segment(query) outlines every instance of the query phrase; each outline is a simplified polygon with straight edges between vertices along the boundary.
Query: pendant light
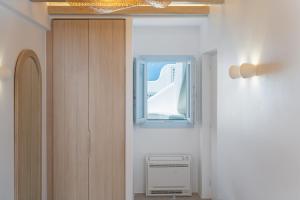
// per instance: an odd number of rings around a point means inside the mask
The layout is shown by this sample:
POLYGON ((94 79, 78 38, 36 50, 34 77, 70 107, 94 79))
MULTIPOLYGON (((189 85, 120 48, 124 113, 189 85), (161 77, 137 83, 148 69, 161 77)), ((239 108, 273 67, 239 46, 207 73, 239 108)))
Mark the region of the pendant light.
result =
POLYGON ((146 0, 144 1, 153 7, 156 8, 165 8, 169 6, 171 4, 172 0, 146 0))
POLYGON ((100 14, 107 14, 112 13, 117 11, 134 7, 149 5, 155 8, 165 8, 171 4, 172 0, 67 0, 70 6, 85 6, 89 7, 95 11, 100 14))

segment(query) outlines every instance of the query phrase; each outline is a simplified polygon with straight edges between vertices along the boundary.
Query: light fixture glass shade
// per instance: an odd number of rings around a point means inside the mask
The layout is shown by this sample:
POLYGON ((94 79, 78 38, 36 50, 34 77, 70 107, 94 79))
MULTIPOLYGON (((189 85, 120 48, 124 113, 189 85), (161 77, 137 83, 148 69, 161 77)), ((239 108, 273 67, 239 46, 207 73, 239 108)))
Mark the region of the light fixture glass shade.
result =
POLYGON ((243 78, 250 78, 257 75, 257 67, 255 65, 247 63, 245 63, 241 65, 240 69, 240 73, 243 78))
POLYGON ((145 2, 152 6, 156 8, 165 8, 171 4, 172 0, 145 0, 145 2))
POLYGON ((230 66, 229 72, 229 76, 233 79, 236 79, 241 77, 240 70, 239 66, 231 65, 233 66, 230 66))

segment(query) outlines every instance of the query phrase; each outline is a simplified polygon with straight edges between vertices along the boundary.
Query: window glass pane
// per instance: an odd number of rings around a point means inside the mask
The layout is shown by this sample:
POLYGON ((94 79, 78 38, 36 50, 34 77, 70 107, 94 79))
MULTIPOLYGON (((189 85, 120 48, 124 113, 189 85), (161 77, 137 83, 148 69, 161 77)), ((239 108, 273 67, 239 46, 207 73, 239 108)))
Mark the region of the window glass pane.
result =
POLYGON ((185 62, 148 62, 147 65, 147 119, 154 120, 168 119, 171 120, 183 120, 187 119, 188 105, 188 91, 187 68, 185 62))

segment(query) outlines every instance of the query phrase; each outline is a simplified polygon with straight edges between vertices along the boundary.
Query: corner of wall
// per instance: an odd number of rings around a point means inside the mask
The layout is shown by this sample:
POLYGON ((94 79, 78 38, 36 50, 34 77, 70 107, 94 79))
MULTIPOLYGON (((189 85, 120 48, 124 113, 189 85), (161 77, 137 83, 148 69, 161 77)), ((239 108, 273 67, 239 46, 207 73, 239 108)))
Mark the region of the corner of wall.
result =
POLYGON ((19 15, 25 19, 45 29, 49 30, 50 28, 50 21, 48 15, 47 4, 45 3, 34 3, 30 2, 27 0, 0 0, 0 6, 4 7, 19 15))

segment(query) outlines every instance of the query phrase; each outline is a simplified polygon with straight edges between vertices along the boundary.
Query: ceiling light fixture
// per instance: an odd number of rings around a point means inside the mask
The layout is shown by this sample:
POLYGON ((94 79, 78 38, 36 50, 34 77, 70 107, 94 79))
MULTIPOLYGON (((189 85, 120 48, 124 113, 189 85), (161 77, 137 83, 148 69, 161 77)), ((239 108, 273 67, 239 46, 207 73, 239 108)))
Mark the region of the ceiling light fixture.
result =
POLYGON ((156 8, 165 8, 169 6, 172 2, 172 0, 146 0, 144 1, 153 7, 156 8))
POLYGON ((136 6, 132 6, 116 7, 104 7, 94 6, 89 7, 99 14, 108 14, 118 11, 125 9, 131 8, 136 6))
POLYGON ((173 0, 67 0, 70 6, 85 6, 89 7, 97 12, 97 13, 102 14, 107 14, 112 13, 117 11, 134 7, 143 6, 149 5, 155 8, 165 8, 171 4, 173 0))

